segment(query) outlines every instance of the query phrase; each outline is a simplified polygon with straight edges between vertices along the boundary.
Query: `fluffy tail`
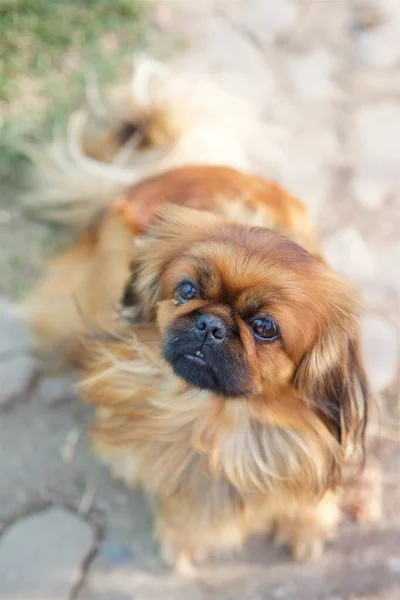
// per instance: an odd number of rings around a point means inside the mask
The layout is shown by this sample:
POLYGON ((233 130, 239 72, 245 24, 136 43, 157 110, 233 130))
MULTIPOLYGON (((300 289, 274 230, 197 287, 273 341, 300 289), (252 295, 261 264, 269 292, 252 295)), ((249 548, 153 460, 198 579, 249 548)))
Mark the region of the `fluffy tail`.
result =
POLYGON ((187 164, 218 164, 248 170, 258 166, 262 173, 269 176, 277 175, 274 170, 281 160, 274 129, 263 121, 256 109, 243 100, 207 81, 198 78, 180 77, 159 62, 142 57, 135 59, 132 78, 129 83, 113 89, 103 104, 95 85, 88 88, 88 108, 74 113, 70 117, 65 134, 42 147, 26 145, 23 150, 33 162, 30 178, 29 192, 22 197, 22 203, 40 218, 68 224, 77 229, 84 229, 91 225, 113 197, 145 177, 187 164), (257 146, 257 139, 262 140, 264 165, 254 165, 253 148, 257 146))

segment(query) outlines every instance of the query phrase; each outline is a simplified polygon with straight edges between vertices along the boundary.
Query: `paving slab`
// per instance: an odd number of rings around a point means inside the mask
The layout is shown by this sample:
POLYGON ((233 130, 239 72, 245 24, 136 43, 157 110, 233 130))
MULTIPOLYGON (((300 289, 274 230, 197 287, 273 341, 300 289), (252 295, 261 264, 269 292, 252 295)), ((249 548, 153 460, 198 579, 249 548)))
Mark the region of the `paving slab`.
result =
POLYGON ((55 507, 21 519, 7 529, 0 539, 0 598, 7 599, 30 600, 34 598, 57 600, 66 600, 74 586, 79 583, 84 562, 94 548, 95 536, 91 527, 82 519, 62 508, 55 507))

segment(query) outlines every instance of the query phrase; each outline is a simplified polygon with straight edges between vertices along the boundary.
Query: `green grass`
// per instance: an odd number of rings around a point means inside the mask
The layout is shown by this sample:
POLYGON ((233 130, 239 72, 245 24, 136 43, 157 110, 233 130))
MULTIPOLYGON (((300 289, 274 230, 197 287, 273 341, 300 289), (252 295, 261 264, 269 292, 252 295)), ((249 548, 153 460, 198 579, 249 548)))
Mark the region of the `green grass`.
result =
POLYGON ((147 30, 144 23, 144 3, 140 0, 0 0, 0 89, 2 141, 0 148, 0 176, 7 177, 19 166, 20 158, 12 148, 20 139, 34 133, 36 138, 46 138, 54 124, 63 124, 68 110, 82 99, 85 80, 89 72, 96 72, 100 84, 109 81, 129 63, 133 51, 144 48, 147 30))
POLYGON ((56 226, 31 221, 20 209, 16 200, 23 160, 16 149, 18 142, 29 137, 39 140, 48 138, 54 126, 63 126, 71 109, 82 102, 84 95, 84 84, 88 74, 95 72, 100 84, 110 81, 129 68, 133 51, 143 51, 152 42, 152 32, 145 20, 145 0, 0 0, 0 208, 7 221, 0 221, 0 294, 8 294, 15 298, 23 296, 39 274, 41 262, 63 241, 63 233, 56 226))

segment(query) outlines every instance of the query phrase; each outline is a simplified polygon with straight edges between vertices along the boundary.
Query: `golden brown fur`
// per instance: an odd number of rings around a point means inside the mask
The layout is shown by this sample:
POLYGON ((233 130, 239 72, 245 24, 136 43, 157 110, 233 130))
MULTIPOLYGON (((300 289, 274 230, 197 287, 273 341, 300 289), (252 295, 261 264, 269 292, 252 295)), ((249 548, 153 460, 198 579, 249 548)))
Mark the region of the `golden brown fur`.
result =
POLYGON ((126 190, 124 194, 110 200, 109 205, 83 233, 77 243, 49 263, 45 277, 35 288, 23 307, 23 311, 30 324, 37 341, 39 351, 45 355, 53 355, 55 346, 73 362, 78 336, 90 327, 115 327, 114 317, 129 270, 129 264, 133 253, 132 244, 133 238, 146 230, 159 206, 165 201, 213 212, 240 223, 270 227, 282 232, 293 232, 293 237, 314 254, 318 255, 313 227, 304 205, 280 187, 256 175, 243 173, 226 167, 191 166, 174 170, 148 179, 126 190))
POLYGON ((99 454, 128 486, 141 485, 154 500, 157 532, 165 559, 181 569, 213 552, 238 547, 252 531, 273 531, 278 540, 289 544, 298 560, 315 556, 337 525, 339 514, 335 492, 345 465, 362 463, 367 393, 359 346, 357 295, 350 285, 327 267, 320 255, 312 223, 303 204, 271 181, 247 172, 247 158, 242 151, 242 139, 232 126, 243 122, 247 133, 254 130, 244 118, 223 120, 230 104, 222 105, 218 119, 213 111, 206 116, 189 104, 174 105, 175 97, 186 98, 188 86, 167 88, 164 75, 154 81, 152 74, 143 95, 143 79, 121 114, 99 137, 90 139, 76 126, 66 147, 55 146, 48 152, 32 152, 41 170, 42 182, 32 200, 50 215, 61 215, 82 230, 78 242, 52 261, 45 276, 22 307, 43 357, 59 354, 85 371, 80 391, 97 408, 92 441, 99 454), (222 360, 218 375, 223 394, 178 375, 165 347, 192 331, 192 315, 205 313, 223 321, 230 333, 215 361, 222 360), (249 315, 259 311, 270 314, 278 322, 281 335, 271 343, 258 343, 249 329, 249 315), (202 295, 186 304, 177 303, 177 282, 188 276, 201 280, 202 295), (129 153, 130 136, 140 132, 139 151, 173 146, 166 158, 140 163, 140 152, 129 153), (242 394, 232 388, 237 372, 241 371, 242 394), (124 319, 114 319, 122 297, 124 319), (156 85, 158 101, 150 102, 149 90, 156 85), (93 333, 82 345, 82 333, 93 333))
MULTIPOLYGON (((92 361, 88 364, 88 376, 81 386, 82 394, 97 406, 97 416, 93 434, 94 447, 116 476, 129 486, 140 485, 152 495, 156 494, 157 530, 165 560, 180 567, 185 565, 185 559, 198 560, 205 558, 209 553, 241 546, 250 532, 275 530, 280 540, 290 544, 297 558, 310 558, 320 550, 326 538, 332 534, 339 519, 339 511, 333 495, 327 491, 322 502, 315 502, 306 485, 314 484, 313 477, 325 477, 326 469, 317 438, 313 439, 312 422, 308 431, 297 431, 294 423, 290 423, 290 410, 299 406, 273 407, 253 407, 245 399, 227 401, 204 392, 191 390, 175 377, 159 355, 153 329, 139 328, 133 336, 123 341, 116 339, 92 344, 92 361), (288 420, 282 423, 286 409, 288 420), (294 480, 283 480, 284 475, 294 480)), ((340 451, 325 431, 327 445, 332 452, 340 451)), ((300 422, 301 414, 291 416, 300 422)), ((301 429, 307 428, 307 422, 302 422, 301 429)))
POLYGON ((332 491, 340 480, 342 468, 348 458, 362 459, 365 418, 366 383, 359 355, 357 304, 352 288, 317 258, 282 236, 267 230, 230 224, 211 214, 170 207, 162 212, 134 259, 124 300, 131 318, 149 323, 127 331, 126 338, 105 339, 91 345, 82 392, 98 408, 94 434, 95 447, 117 475, 129 485, 137 483, 157 498, 157 529, 165 557, 180 566, 226 547, 238 546, 253 530, 275 530, 277 537, 290 544, 296 557, 309 558, 318 552, 338 521, 338 509, 332 491), (194 310, 204 310, 237 319, 255 299, 261 299, 281 324, 284 343, 257 346, 241 318, 238 327, 250 373, 250 389, 243 397, 232 399, 189 385, 176 375, 164 359, 160 348, 169 326, 194 310), (214 275, 207 283, 208 298, 179 306, 174 299, 174 288, 181 275, 193 277, 199 264, 216 267, 214 275))

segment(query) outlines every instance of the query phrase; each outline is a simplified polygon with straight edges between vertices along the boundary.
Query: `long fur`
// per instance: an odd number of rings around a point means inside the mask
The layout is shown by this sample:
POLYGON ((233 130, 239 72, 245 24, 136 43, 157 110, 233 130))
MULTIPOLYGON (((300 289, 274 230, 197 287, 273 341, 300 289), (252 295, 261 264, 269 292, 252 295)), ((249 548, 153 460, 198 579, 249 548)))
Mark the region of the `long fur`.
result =
MULTIPOLYGON (((141 484, 154 500, 157 515, 156 529, 165 559, 179 565, 204 557, 211 552, 240 545, 253 530, 275 530, 277 537, 289 544, 298 559, 315 555, 337 524, 339 514, 334 489, 349 461, 362 463, 366 417, 367 387, 359 350, 358 303, 354 289, 326 266, 319 252, 313 226, 304 205, 270 181, 249 173, 256 136, 264 136, 265 170, 271 172, 278 153, 269 133, 256 111, 238 99, 206 83, 179 78, 157 63, 140 59, 131 83, 111 92, 105 107, 91 94, 99 125, 88 111, 72 116, 66 137, 42 149, 26 148, 36 165, 34 190, 23 201, 43 217, 70 224, 82 232, 76 244, 54 259, 46 275, 21 308, 35 336, 37 347, 49 356, 57 351, 83 368, 82 394, 97 407, 92 441, 101 456, 128 485, 141 484), (264 298, 270 286, 274 293, 269 299, 288 329, 296 330, 298 335, 270 352, 257 348, 244 319, 236 327, 246 353, 253 393, 234 400, 191 387, 175 374, 162 355, 161 344, 175 311, 171 298, 165 297, 166 275, 176 259, 196 252, 196 263, 218 261, 218 271, 250 291, 260 274, 265 276, 255 294, 264 298), (114 321, 121 296, 125 318, 114 321), (95 334, 82 346, 81 336, 89 328, 95 334), (162 209, 163 200, 171 204, 162 209)), ((236 295, 225 280, 230 304, 236 295)))
POLYGON ((68 360, 74 362, 79 335, 89 328, 111 328, 115 326, 114 317, 126 282, 130 274, 129 265, 133 257, 141 254, 141 248, 137 247, 163 201, 200 208, 204 211, 213 212, 232 221, 250 225, 267 226, 290 235, 316 256, 319 256, 314 228, 304 205, 277 185, 256 175, 240 172, 228 167, 192 166, 173 170, 145 180, 127 189, 115 199, 110 199, 109 204, 89 227, 82 232, 77 242, 49 263, 45 275, 21 306, 21 312, 28 323, 35 337, 37 350, 43 355, 54 356, 56 350, 68 360))
MULTIPOLYGON (((161 358, 156 347, 149 351, 149 341, 140 342, 141 330, 133 338, 104 340, 91 344, 91 358, 87 366, 87 375, 80 388, 82 395, 97 405, 97 416, 92 438, 94 447, 116 476, 129 486, 140 485, 155 498, 158 515, 156 526, 164 559, 180 569, 185 567, 187 561, 203 560, 210 553, 241 546, 250 532, 275 530, 280 540, 290 544, 298 559, 308 559, 319 553, 325 540, 332 535, 339 520, 339 510, 334 496, 328 491, 318 504, 309 496, 311 487, 318 481, 319 493, 327 487, 328 464, 332 458, 339 461, 340 449, 317 418, 303 408, 301 402, 291 408, 307 412, 308 428, 303 432, 274 421, 274 408, 270 407, 270 414, 252 412, 244 401, 226 401, 213 399, 210 393, 190 390, 176 378, 161 358), (327 446, 321 448, 322 439, 327 446)), ((279 415, 282 407, 276 407, 279 415)))
POLYGON ((278 537, 290 544, 296 557, 308 558, 318 552, 337 523, 339 513, 333 490, 340 481, 344 465, 362 463, 367 394, 365 376, 359 355, 358 304, 353 288, 321 262, 284 238, 226 223, 214 215, 171 206, 161 211, 132 266, 133 275, 129 283, 124 303, 132 306, 131 318, 148 324, 126 332, 126 338, 108 339, 90 344, 82 394, 98 408, 93 438, 96 449, 117 475, 129 485, 139 484, 156 498, 158 518, 157 529, 165 556, 177 564, 228 547, 239 545, 251 531, 276 529, 278 537), (231 400, 215 393, 194 388, 175 375, 162 356, 161 343, 175 310, 170 301, 164 298, 169 269, 188 252, 197 265, 204 255, 204 264, 210 265, 208 251, 225 266, 228 281, 247 281, 246 267, 254 279, 254 273, 279 273, 278 281, 294 293, 291 306, 285 307, 281 297, 282 318, 287 319, 292 309, 301 323, 310 329, 313 320, 318 323, 316 340, 307 348, 306 331, 296 343, 299 347, 290 350, 286 339, 286 351, 299 358, 293 363, 284 362, 272 378, 271 372, 278 359, 270 349, 265 356, 266 366, 259 356, 247 356, 248 361, 260 362, 253 375, 260 369, 260 391, 252 395, 231 400), (260 249, 267 238, 264 259, 257 263, 251 249, 260 249), (237 256, 226 258, 226 249, 234 247, 237 256))
POLYGON ((255 157, 253 149, 259 139, 263 145, 263 161, 257 163, 266 176, 273 176, 277 167, 283 160, 279 147, 277 133, 272 125, 265 123, 258 110, 242 99, 199 77, 180 76, 158 62, 137 56, 134 60, 132 80, 110 90, 101 115, 92 101, 88 108, 77 111, 71 116, 64 136, 56 135, 51 143, 42 147, 26 144, 22 149, 33 162, 30 191, 22 197, 23 204, 42 218, 69 224, 77 228, 85 228, 91 224, 114 196, 146 177, 186 164, 219 164, 249 171, 253 166, 255 157))
MULTIPOLYGON (((188 476, 187 469, 200 451, 204 456, 208 471, 214 474, 223 474, 233 486, 245 495, 257 492, 268 493, 290 489, 306 497, 311 487, 325 488, 329 460, 317 449, 323 438, 327 454, 339 461, 340 450, 338 445, 317 418, 303 406, 300 398, 289 399, 293 410, 303 412, 306 422, 303 432, 289 427, 284 428, 275 413, 277 407, 248 406, 246 402, 213 400, 212 394, 194 389, 190 390, 176 377, 157 351, 150 352, 147 344, 140 343, 140 329, 134 338, 103 340, 90 346, 92 357, 86 362, 88 374, 79 389, 97 406, 105 406, 104 419, 100 410, 94 434, 98 444, 123 449, 130 447, 137 458, 135 479, 161 494, 167 496, 182 489, 188 476)), ((129 481, 133 474, 124 477, 129 481)))

